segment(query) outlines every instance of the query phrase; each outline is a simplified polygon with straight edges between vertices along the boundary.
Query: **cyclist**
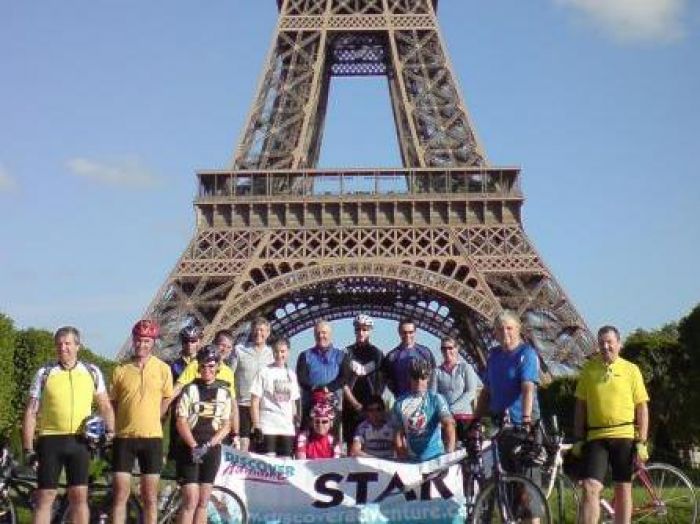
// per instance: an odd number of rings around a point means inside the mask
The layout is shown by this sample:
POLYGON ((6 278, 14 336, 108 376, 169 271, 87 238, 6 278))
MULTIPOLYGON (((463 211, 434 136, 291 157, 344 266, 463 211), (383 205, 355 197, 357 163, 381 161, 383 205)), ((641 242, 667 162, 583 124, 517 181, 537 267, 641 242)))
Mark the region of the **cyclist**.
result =
MULTIPOLYGON (((170 364, 174 384, 189 363, 195 359, 201 342, 202 334, 202 330, 196 325, 188 325, 181 329, 179 335, 181 350, 179 357, 170 364)), ((178 435, 175 426, 176 420, 176 416, 173 410, 170 419, 169 444, 168 459, 174 460, 174 452, 178 439, 178 435)))
POLYGON ((184 498, 178 523, 207 523, 207 507, 221 458, 220 442, 229 434, 232 401, 229 384, 216 379, 216 374, 221 363, 221 357, 217 345, 208 345, 198 351, 196 358, 200 376, 183 389, 176 406, 177 430, 180 437, 175 453, 177 478, 182 487, 184 498))
POLYGON ((241 451, 248 451, 250 443, 250 436, 252 427, 251 414, 251 385, 256 375, 274 361, 272 349, 267 344, 267 340, 270 334, 270 324, 264 317, 259 317, 252 320, 251 331, 251 345, 237 345, 234 351, 231 366, 234 372, 240 431, 241 451))
POLYGON ((313 406, 310 413, 311 425, 311 429, 307 431, 303 431, 298 435, 296 451, 296 459, 316 459, 339 458, 341 455, 341 442, 332 431, 332 426, 335 415, 335 411, 331 405, 324 403, 320 403, 313 406))
POLYGON ((50 522, 52 505, 56 497, 58 480, 62 469, 66 470, 71 517, 74 523, 87 523, 89 519, 87 492, 90 452, 87 443, 79 434, 84 422, 91 414, 93 399, 107 425, 107 438, 114 436, 114 416, 101 371, 95 365, 77 360, 80 347, 80 333, 75 327, 67 326, 59 328, 53 336, 57 360, 40 368, 35 375, 29 393, 29 399, 25 410, 22 435, 25 460, 32 467, 38 459, 38 488, 36 492, 33 520, 34 524, 45 524, 50 522), (33 445, 35 430, 38 434, 36 452, 33 445))
POLYGON ((612 479, 615 485, 615 523, 627 523, 631 522, 632 502, 631 482, 633 471, 633 461, 635 453, 643 462, 649 458, 646 443, 648 428, 648 396, 639 367, 619 356, 622 347, 619 331, 614 326, 604 326, 599 329, 597 336, 599 352, 583 366, 576 388, 575 435, 579 439, 572 451, 576 454, 583 454, 583 485, 582 522, 586 524, 598 522, 600 495, 609 464, 612 470, 612 479), (635 423, 638 431, 638 439, 635 443, 635 423))
POLYGON ((352 445, 356 429, 362 420, 363 407, 374 395, 381 395, 385 387, 383 376, 380 370, 383 357, 382 351, 370 342, 370 337, 373 327, 373 320, 369 315, 359 314, 354 318, 355 343, 349 346, 345 350, 350 362, 350 372, 347 383, 344 387, 344 391, 346 403, 342 413, 342 421, 343 433, 349 450, 352 445))
POLYGON ((351 445, 349 455, 355 457, 376 457, 386 459, 394 458, 393 446, 394 440, 394 427, 388 419, 384 402, 381 396, 373 395, 364 405, 365 420, 358 425, 351 445))
POLYGON ((428 460, 436 457, 446 452, 450 453, 455 450, 455 436, 454 421, 446 401, 442 395, 429 391, 429 382, 433 371, 429 363, 423 359, 418 358, 411 360, 409 369, 410 383, 410 392, 397 400, 393 407, 394 424, 397 429, 394 439, 394 446, 397 457, 417 462, 428 460))
POLYGON ((410 370, 412 361, 417 359, 427 361, 430 372, 429 379, 429 389, 435 392, 434 373, 436 366, 435 359, 430 349, 416 342, 416 322, 408 317, 399 321, 398 330, 401 341, 399 345, 390 351, 383 359, 383 372, 387 386, 396 399, 411 392, 410 370))
POLYGON ((133 356, 115 368, 111 381, 110 396, 115 409, 117 434, 113 445, 114 496, 113 523, 120 524, 125 522, 127 501, 131 490, 131 474, 136 459, 141 473, 140 487, 144 513, 144 523, 155 524, 157 516, 157 498, 159 479, 163 459, 161 418, 166 412, 173 395, 172 375, 169 366, 153 354, 154 347, 159 335, 159 326, 154 320, 144 319, 137 322, 132 329, 133 356))
POLYGON ((436 382, 437 392, 444 396, 455 420, 458 442, 465 442, 468 428, 474 417, 473 410, 477 389, 481 383, 472 365, 464 360, 460 355, 456 341, 449 336, 441 340, 441 350, 443 357, 443 361, 436 370, 436 382))
MULTIPOLYGON (((505 417, 512 426, 504 428, 499 445, 501 464, 507 472, 522 474, 527 476, 541 486, 541 469, 538 465, 524 463, 515 456, 514 449, 522 444, 524 438, 536 441, 541 440, 541 436, 533 431, 539 418, 539 405, 537 393, 537 387, 539 383, 539 358, 535 349, 524 341, 521 334, 522 325, 519 318, 513 311, 504 310, 496 318, 494 325, 495 336, 500 345, 490 350, 484 375, 484 382, 476 410, 478 415, 488 414, 501 423, 505 417)), ((530 522, 538 522, 539 518, 533 518, 530 522)))
POLYGON ((279 456, 292 457, 296 429, 295 424, 297 417, 297 406, 300 394, 295 372, 287 367, 287 361, 289 350, 288 341, 279 338, 273 345, 274 363, 262 369, 253 381, 250 389, 251 397, 251 414, 253 429, 253 439, 257 441, 256 448, 258 452, 279 456))
POLYGON ((176 360, 172 362, 171 367, 174 382, 178 381, 177 380, 189 363, 194 361, 201 342, 202 336, 202 330, 196 325, 190 325, 183 327, 179 334, 181 349, 180 355, 176 360))
MULTIPOLYGON (((221 361, 217 372, 216 379, 228 383, 233 401, 232 405, 230 430, 231 429, 230 440, 228 437, 225 443, 232 443, 236 449, 240 449, 240 441, 238 436, 239 426, 239 419, 236 399, 234 374, 232 368, 226 362, 233 349, 234 335, 228 330, 218 330, 214 337, 213 343, 219 350, 221 361)), ((187 365, 175 384, 174 393, 176 397, 186 385, 192 382, 199 376, 198 363, 196 359, 187 365)))

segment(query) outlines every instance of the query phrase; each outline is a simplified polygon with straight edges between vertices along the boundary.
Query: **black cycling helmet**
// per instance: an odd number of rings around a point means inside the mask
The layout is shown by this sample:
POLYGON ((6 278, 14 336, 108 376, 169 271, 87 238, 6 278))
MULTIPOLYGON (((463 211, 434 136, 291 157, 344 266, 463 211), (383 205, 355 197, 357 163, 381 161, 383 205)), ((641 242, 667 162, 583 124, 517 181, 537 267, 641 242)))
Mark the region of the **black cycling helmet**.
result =
POLYGON ((179 333, 180 343, 189 342, 199 341, 202 337, 202 330, 198 326, 194 325, 188 325, 181 329, 179 333))
POLYGON ((409 373, 410 377, 415 379, 424 378, 429 378, 432 370, 430 364, 425 359, 421 358, 413 358, 410 363, 409 369, 409 373))
POLYGON ((197 361, 201 364, 202 363, 216 362, 217 363, 221 360, 221 356, 218 346, 211 344, 209 344, 198 350, 196 357, 197 361))

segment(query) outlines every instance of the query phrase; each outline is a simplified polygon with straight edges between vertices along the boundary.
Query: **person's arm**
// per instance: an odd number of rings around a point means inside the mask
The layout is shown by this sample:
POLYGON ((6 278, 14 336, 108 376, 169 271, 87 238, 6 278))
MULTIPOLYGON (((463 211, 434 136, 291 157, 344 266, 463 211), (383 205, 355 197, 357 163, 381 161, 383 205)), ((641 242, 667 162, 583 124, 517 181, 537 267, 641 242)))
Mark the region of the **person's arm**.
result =
POLYGON ((297 437, 295 457, 296 459, 303 460, 307 458, 306 453, 306 443, 307 437, 305 433, 301 432, 297 437))
POLYGON ((399 429, 394 436, 394 450, 396 454, 397 458, 402 459, 408 458, 408 450, 406 442, 405 434, 403 429, 399 429))
POLYGON ((230 430, 230 432, 233 438, 238 437, 239 431, 239 412, 237 403, 235 399, 231 399, 231 404, 230 430))
POLYGON ((107 433, 111 433, 114 434, 115 426, 114 410, 107 394, 105 393, 98 394, 95 394, 95 402, 100 413, 105 422, 107 433))
POLYGON ((358 412, 362 411, 363 406, 356 398, 352 392, 351 388, 347 384, 343 388, 345 398, 349 404, 354 410, 358 412))
POLYGON ((522 422, 528 425, 532 423, 532 412, 536 388, 535 383, 528 381, 524 381, 521 383, 522 405, 522 422))
POLYGON ((450 453, 454 451, 456 447, 456 437, 455 424, 454 419, 450 416, 445 416, 441 418, 442 436, 446 452, 450 453))
POLYGON ((312 387, 310 381, 308 365, 306 361, 305 353, 303 351, 297 358, 296 370, 297 382, 301 390, 310 391, 312 387))
POLYGON ((224 439, 229 433, 231 429, 230 426, 230 419, 224 419, 222 426, 212 437, 209 442, 210 446, 215 446, 221 443, 224 439))
POLYGON ((365 457, 370 456, 362 450, 362 442, 359 437, 355 436, 352 441, 351 446, 349 452, 349 456, 354 457, 365 457))
POLYGON ((649 421, 648 410, 648 406, 646 402, 642 402, 635 405, 635 422, 638 434, 638 438, 642 443, 646 443, 648 438, 648 429, 649 421))
POLYGON ((165 417, 171 403, 175 398, 177 398, 174 394, 174 389, 172 375, 169 368, 166 364, 163 374, 162 397, 160 409, 160 414, 161 418, 165 417))
POLYGON ((251 393, 250 410, 251 422, 252 428, 260 428, 260 398, 255 394, 251 393))
POLYGON ((40 404, 37 398, 30 397, 27 403, 23 418, 22 437, 23 450, 30 451, 34 451, 34 435, 36 427, 36 419, 40 404))
POLYGON ((182 416, 177 416, 176 423, 176 428, 181 439, 189 448, 193 449, 199 445, 199 444, 194 438, 190 428, 186 417, 182 416))
POLYGON ((577 398, 576 400, 574 418, 574 438, 578 440, 585 440, 586 436, 587 416, 587 404, 585 400, 577 398))

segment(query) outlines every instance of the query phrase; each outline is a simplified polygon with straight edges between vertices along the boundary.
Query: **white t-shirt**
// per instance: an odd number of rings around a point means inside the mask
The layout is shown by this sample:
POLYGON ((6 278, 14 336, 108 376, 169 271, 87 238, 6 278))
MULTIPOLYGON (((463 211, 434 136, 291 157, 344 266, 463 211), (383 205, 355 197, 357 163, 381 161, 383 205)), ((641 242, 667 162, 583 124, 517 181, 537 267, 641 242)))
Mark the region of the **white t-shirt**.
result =
POLYGON ((293 409, 295 401, 300 398, 300 393, 296 375, 293 371, 285 367, 271 365, 262 369, 254 378, 250 389, 251 393, 260 398, 260 428, 263 434, 294 436, 295 430, 293 419, 293 409))

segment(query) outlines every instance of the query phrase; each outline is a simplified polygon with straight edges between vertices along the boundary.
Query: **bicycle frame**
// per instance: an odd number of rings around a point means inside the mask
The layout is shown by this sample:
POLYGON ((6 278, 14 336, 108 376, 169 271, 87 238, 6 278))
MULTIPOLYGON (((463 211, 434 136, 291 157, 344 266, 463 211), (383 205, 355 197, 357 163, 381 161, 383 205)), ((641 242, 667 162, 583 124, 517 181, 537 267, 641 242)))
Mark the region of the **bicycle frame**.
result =
MULTIPOLYGON (((636 457, 634 459, 634 473, 639 479, 650 497, 654 508, 665 508, 666 504, 658 495, 654 486, 649 477, 644 463, 636 457)), ((601 509, 608 513, 610 517, 615 517, 615 508, 616 506, 614 493, 613 491, 613 496, 609 502, 601 497, 601 509)), ((638 508, 632 507, 632 514, 633 514, 643 508, 638 508)))

